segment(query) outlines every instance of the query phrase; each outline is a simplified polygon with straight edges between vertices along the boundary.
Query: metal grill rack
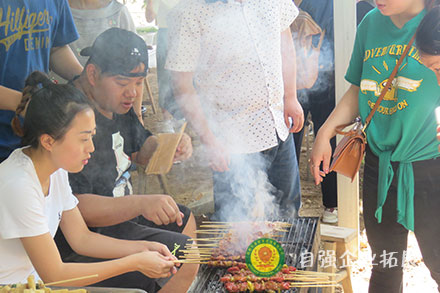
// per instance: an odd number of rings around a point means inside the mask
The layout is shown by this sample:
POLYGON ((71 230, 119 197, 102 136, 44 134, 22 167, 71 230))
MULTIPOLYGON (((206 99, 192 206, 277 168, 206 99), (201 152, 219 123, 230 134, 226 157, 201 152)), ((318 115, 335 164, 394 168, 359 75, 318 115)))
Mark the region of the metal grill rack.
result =
MULTIPOLYGON (((280 241, 285 251, 285 260, 286 264, 297 267, 299 269, 314 269, 316 265, 315 261, 313 261, 305 267, 301 267, 302 254, 310 253, 315 257, 318 250, 319 240, 319 218, 299 217, 298 218, 282 219, 271 219, 274 221, 280 221, 292 224, 288 232, 286 232, 280 241)), ((210 267, 206 265, 201 265, 198 275, 189 292, 194 293, 227 293, 219 279, 226 273, 226 269, 222 268, 210 267)), ((291 289, 284 292, 306 292, 308 288, 301 288, 301 290, 291 289)))

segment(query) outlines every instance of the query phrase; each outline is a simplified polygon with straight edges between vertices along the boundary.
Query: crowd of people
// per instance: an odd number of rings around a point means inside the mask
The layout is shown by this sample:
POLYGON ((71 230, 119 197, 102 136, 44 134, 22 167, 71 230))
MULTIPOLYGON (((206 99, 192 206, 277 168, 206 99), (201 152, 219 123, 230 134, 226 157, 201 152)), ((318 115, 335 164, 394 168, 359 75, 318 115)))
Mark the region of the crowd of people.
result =
MULTIPOLYGON (((240 209, 245 216, 254 208, 239 191, 250 187, 250 194, 255 194, 260 185, 251 185, 251 179, 266 177, 278 217, 294 217, 301 204, 298 162, 305 117, 311 112, 316 137, 310 159, 310 168, 316 184, 321 184, 326 222, 337 222, 336 175, 329 172, 330 159, 335 146, 336 127, 360 117, 365 120, 409 40, 416 34, 416 42, 409 52, 381 106, 390 110, 376 113, 366 130, 367 144, 363 185, 364 221, 374 260, 384 251, 393 252, 400 263, 405 255, 408 231, 415 232, 424 260, 436 282, 440 285, 440 262, 437 242, 440 236, 440 222, 436 215, 440 202, 436 194, 440 189, 439 130, 433 109, 440 106, 440 9, 435 0, 375 0, 377 7, 360 18, 350 63, 345 77, 351 86, 336 106, 334 89, 333 0, 317 6, 314 1, 270 0, 146 0, 145 16, 149 22, 156 19, 159 27, 157 60, 160 104, 169 119, 187 119, 202 143, 213 171, 214 211, 212 219, 225 220, 225 211, 240 209), (308 13, 322 29, 324 38, 317 82, 313 88, 297 90, 297 61, 291 27, 300 9, 308 13)), ((0 19, 4 29, 0 30, 0 191, 0 284, 23 282, 31 274, 47 282, 97 274, 94 278, 72 281, 62 285, 136 288, 151 292, 187 292, 199 269, 197 264, 178 265, 176 261, 185 245, 194 245, 196 222, 191 210, 164 194, 134 194, 130 178, 134 164, 147 165, 157 146, 158 138, 144 127, 141 114, 144 80, 148 72, 148 49, 143 39, 136 34, 134 24, 125 6, 114 0, 0 0, 0 19)), ((391 267, 373 266, 369 292, 402 292, 402 266, 391 267)), ((188 160, 193 150, 190 136, 184 134, 176 150, 174 161, 188 160)), ((358 15, 366 9, 359 1, 358 15)))

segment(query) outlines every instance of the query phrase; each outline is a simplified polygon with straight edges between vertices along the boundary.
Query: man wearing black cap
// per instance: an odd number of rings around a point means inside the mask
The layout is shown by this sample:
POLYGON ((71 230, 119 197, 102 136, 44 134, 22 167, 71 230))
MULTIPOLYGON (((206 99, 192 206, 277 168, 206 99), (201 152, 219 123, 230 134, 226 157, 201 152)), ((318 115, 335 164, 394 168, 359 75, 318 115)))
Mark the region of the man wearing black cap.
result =
MULTIPOLYGON (((189 209, 179 205, 168 195, 132 195, 129 170, 132 162, 146 165, 156 146, 156 138, 141 125, 132 107, 138 91, 142 90, 143 81, 147 73, 148 53, 144 40, 132 32, 117 28, 111 28, 98 36, 93 45, 82 50, 81 55, 90 57, 82 73, 70 82, 88 97, 95 107, 97 133, 93 140, 95 145, 95 151, 83 172, 68 175, 72 190, 79 200, 79 208, 89 227, 99 233, 116 238, 155 241, 165 244, 169 250, 179 250, 175 247, 183 248, 189 237, 194 237, 195 221, 189 209)), ((101 282, 99 286, 137 288, 153 292, 162 288, 161 292, 186 292, 197 272, 198 266, 185 263, 171 280, 152 280, 139 273, 130 273, 101 282)), ((64 261, 93 261, 93 259, 82 257, 72 251, 61 235, 57 235, 56 240, 64 261)), ((192 151, 191 141, 185 134, 176 152, 176 160, 187 159, 192 151)))

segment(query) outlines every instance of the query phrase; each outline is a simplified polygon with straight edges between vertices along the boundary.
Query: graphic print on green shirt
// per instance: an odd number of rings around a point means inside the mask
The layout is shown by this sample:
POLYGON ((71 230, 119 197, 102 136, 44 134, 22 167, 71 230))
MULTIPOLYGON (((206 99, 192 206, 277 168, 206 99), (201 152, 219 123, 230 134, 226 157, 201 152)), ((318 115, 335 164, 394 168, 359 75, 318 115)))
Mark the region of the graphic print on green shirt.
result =
MULTIPOLYGON (((413 46, 401 65, 391 86, 373 117, 366 131, 368 144, 374 154, 379 157, 378 197, 376 215, 379 223, 381 222, 382 208, 386 200, 388 190, 395 175, 390 162, 399 162, 397 173, 397 182, 398 186, 397 221, 409 230, 414 230, 414 176, 411 162, 435 158, 439 156, 436 135, 436 123, 434 110, 440 103, 440 88, 437 83, 435 74, 421 63, 418 50, 413 46)), ((396 27, 389 17, 382 15, 379 10, 373 9, 364 19, 358 27, 355 43, 348 70, 345 77, 348 82, 360 87, 359 96, 359 109, 361 118, 364 122, 373 107, 403 51, 416 30, 418 25, 425 14, 425 10, 406 23, 402 28, 396 27)))

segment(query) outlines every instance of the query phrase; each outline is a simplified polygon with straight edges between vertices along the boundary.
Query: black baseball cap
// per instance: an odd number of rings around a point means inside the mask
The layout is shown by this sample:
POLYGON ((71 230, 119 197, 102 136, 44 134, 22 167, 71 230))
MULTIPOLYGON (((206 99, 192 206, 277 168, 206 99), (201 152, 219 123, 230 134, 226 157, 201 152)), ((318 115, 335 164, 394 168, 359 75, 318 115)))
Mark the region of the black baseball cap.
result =
POLYGON ((103 73, 110 73, 113 75, 121 75, 129 77, 135 77, 146 76, 148 69, 148 50, 144 40, 133 32, 118 28, 110 28, 99 35, 96 39, 91 47, 87 47, 81 50, 80 55, 83 56, 90 56, 88 62, 97 65, 103 73), (133 69, 137 67, 140 63, 144 63, 146 69, 142 72, 134 73, 130 73, 133 69))

